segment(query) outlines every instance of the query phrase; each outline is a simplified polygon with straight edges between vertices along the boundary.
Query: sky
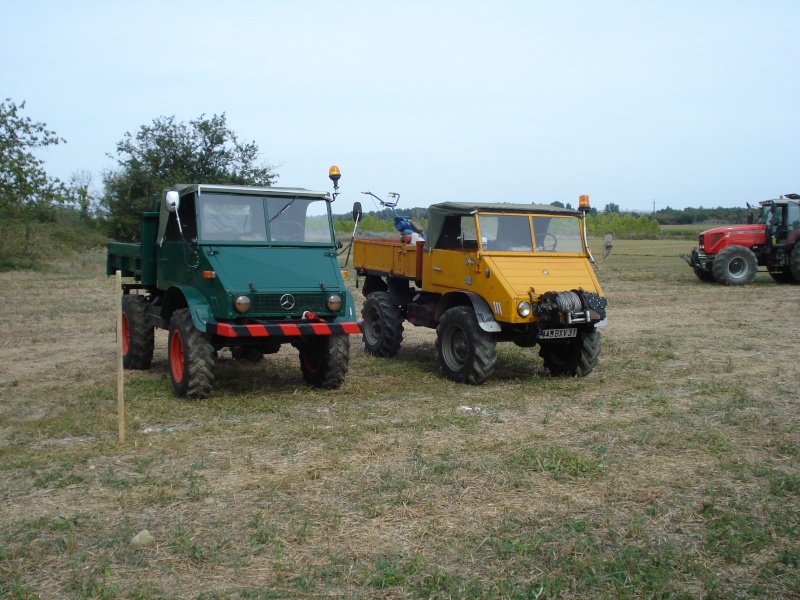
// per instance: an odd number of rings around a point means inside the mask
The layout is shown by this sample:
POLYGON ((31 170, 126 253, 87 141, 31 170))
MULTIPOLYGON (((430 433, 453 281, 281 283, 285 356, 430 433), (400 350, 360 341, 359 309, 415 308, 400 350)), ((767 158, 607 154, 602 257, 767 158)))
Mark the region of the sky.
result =
POLYGON ((257 143, 263 163, 275 166, 279 186, 331 190, 327 168, 337 164, 343 174, 334 213, 348 212, 356 200, 373 209, 363 191, 401 193, 400 207, 424 207, 440 201, 569 203, 576 206, 580 194, 589 194, 594 208, 614 203, 626 210, 648 212, 665 208, 740 206, 800 190, 800 2, 796 0, 550 0, 438 1, 280 0, 174 1, 0 0, 0 97, 26 103, 24 115, 53 129, 68 142, 41 152, 48 174, 67 182, 76 171, 89 171, 99 192, 104 171, 115 168, 116 143, 162 116, 175 116, 177 122, 223 114, 241 141, 257 143))

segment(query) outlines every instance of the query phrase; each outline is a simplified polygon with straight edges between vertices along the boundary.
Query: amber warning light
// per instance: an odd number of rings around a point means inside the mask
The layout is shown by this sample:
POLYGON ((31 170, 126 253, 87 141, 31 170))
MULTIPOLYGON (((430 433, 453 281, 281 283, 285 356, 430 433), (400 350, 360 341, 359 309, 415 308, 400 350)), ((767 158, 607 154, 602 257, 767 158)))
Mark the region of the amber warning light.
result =
POLYGON ((340 169, 335 165, 330 167, 329 172, 329 178, 333 181, 334 189, 338 189, 338 182, 341 176, 340 169))
POLYGON ((589 198, 589 195, 579 195, 579 204, 578 209, 583 212, 588 212, 591 210, 589 198))

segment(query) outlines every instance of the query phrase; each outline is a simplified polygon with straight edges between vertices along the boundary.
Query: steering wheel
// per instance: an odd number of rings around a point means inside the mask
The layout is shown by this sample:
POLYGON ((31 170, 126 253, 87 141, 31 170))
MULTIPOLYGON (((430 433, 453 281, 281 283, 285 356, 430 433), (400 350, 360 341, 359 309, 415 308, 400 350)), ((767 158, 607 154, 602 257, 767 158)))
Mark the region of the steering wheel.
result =
POLYGON ((555 251, 557 244, 557 239, 555 235, 549 232, 543 235, 541 244, 537 247, 542 251, 547 252, 551 252, 555 251), (548 241, 548 237, 552 239, 552 241, 548 241))
POLYGON ((237 229, 230 224, 225 222, 221 220, 215 220, 208 223, 208 226, 211 231, 222 233, 226 233, 229 232, 234 233, 238 233, 237 229))
POLYGON ((271 236, 274 241, 304 241, 305 233, 304 227, 299 223, 295 221, 279 221, 271 224, 271 236))

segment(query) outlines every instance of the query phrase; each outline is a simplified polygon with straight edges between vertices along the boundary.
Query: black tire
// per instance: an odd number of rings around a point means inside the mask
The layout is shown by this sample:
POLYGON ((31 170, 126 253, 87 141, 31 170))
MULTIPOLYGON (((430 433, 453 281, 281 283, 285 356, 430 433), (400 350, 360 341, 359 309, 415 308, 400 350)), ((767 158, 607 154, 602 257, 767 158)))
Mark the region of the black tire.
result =
POLYGON ((482 330, 479 325, 474 311, 471 306, 457 306, 446 311, 442 317, 437 328, 436 350, 437 358, 446 377, 454 382, 481 385, 493 373, 496 361, 496 339, 489 333, 482 330))
POLYGON ((154 327, 147 324, 147 301, 144 296, 136 295, 124 295, 121 302, 122 312, 122 352, 123 368, 128 369, 144 370, 149 368, 152 362, 154 347, 154 327))
POLYGON ((713 262, 712 268, 715 280, 721 284, 733 286, 747 285, 753 281, 757 273, 757 260, 753 252, 743 246, 733 245, 721 250, 713 262))
POLYGON ((344 382, 345 376, 349 368, 349 360, 350 340, 348 335, 344 334, 315 337, 304 347, 299 350, 301 368, 305 382, 315 387, 327 389, 338 389, 344 382))
POLYGON ((800 282, 795 280, 790 269, 784 268, 780 268, 779 270, 773 271, 769 273, 775 282, 779 284, 791 284, 800 282))
POLYGON ((800 283, 800 243, 796 243, 790 255, 790 270, 795 283, 800 283))
POLYGON ((213 389, 214 379, 215 351, 208 335, 200 331, 193 325, 189 308, 176 310, 170 321, 168 344, 168 359, 173 389, 179 397, 204 398, 209 397, 213 389))
POLYGON ((366 351, 373 356, 380 357, 392 357, 396 355, 401 346, 403 335, 403 317, 400 309, 392 304, 389 292, 373 292, 367 298, 362 309, 363 327, 363 333, 362 337, 366 351))
POLYGON ((700 281, 707 282, 714 282, 715 280, 713 272, 699 268, 700 267, 695 267, 694 272, 697 277, 700 281))
POLYGON ((594 368, 598 362, 600 351, 600 333, 595 329, 590 332, 578 332, 578 337, 568 340, 548 341, 540 342, 540 349, 539 354, 550 373, 555 376, 586 377, 594 368))

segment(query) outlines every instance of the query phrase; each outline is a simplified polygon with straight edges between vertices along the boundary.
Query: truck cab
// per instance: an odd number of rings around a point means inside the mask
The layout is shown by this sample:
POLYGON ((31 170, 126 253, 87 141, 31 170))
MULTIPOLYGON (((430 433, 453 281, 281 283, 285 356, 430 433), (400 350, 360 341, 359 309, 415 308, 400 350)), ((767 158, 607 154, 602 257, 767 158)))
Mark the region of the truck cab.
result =
POLYGON ((167 314, 172 311, 178 293, 200 293, 206 314, 198 309, 192 314, 195 325, 202 331, 219 328, 224 324, 233 328, 262 320, 285 322, 301 321, 304 315, 313 314, 322 321, 355 320, 355 309, 344 285, 335 250, 328 195, 297 188, 268 188, 208 185, 175 186, 165 192, 161 207, 155 254, 158 262, 156 288, 167 293, 164 303, 167 314), (170 205, 177 198, 177 206, 170 205))
MULTIPOLYGON (((173 387, 178 396, 207 397, 213 388, 213 368, 220 349, 229 348, 233 357, 255 361, 289 343, 299 351, 301 371, 307 384, 334 389, 343 383, 349 360, 349 335, 361 333, 355 308, 339 267, 330 206, 336 195, 299 188, 194 184, 173 186, 154 199, 153 210, 143 215, 141 244, 109 243, 106 274, 119 273, 128 280, 123 285, 123 363, 126 368, 146 369, 152 361, 154 327, 169 330, 168 354, 173 387)), ((331 178, 337 191, 338 169, 332 166, 331 178)))
POLYGON ((494 370, 496 342, 508 341, 527 348, 539 345, 541 357, 553 375, 587 376, 597 364, 599 353, 599 335, 596 328, 605 324, 607 302, 593 270, 593 260, 586 240, 584 215, 589 209, 587 196, 585 202, 580 211, 547 205, 499 203, 445 203, 430 205, 426 240, 413 245, 378 240, 358 239, 354 245, 354 265, 359 276, 364 276, 363 339, 368 352, 376 356, 394 356, 400 348, 404 319, 416 326, 437 329, 437 355, 445 376, 457 382, 482 384, 494 370))

